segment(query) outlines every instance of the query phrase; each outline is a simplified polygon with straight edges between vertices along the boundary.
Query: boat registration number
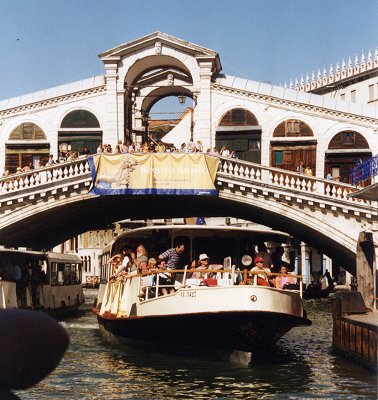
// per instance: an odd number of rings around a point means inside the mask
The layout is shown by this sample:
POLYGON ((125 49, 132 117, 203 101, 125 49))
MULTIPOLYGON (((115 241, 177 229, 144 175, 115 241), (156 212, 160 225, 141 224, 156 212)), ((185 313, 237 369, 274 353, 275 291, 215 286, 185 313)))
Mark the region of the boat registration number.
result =
POLYGON ((185 292, 181 292, 181 297, 187 297, 194 298, 196 297, 196 293, 198 292, 194 291, 183 291, 185 292))

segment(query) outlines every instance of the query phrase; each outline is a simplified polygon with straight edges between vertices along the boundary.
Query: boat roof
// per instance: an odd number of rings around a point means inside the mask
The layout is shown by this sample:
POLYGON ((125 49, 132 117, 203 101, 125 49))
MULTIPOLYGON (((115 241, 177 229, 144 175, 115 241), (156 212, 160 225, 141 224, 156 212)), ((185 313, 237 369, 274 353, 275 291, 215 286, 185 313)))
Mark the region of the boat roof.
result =
POLYGON ((243 234, 248 233, 263 236, 279 237, 280 236, 284 238, 290 237, 290 235, 284 232, 273 230, 272 229, 259 226, 250 226, 246 225, 242 226, 224 225, 202 225, 180 224, 176 224, 170 225, 151 225, 143 227, 139 227, 128 231, 121 234, 107 245, 103 248, 102 252, 112 249, 113 245, 126 237, 131 238, 144 236, 145 237, 151 236, 152 232, 161 231, 167 231, 175 235, 188 233, 191 232, 212 232, 210 231, 219 232, 230 232, 243 234))
POLYGON ((67 253, 62 253, 46 252, 36 251, 24 248, 10 248, 0 247, 0 254, 3 253, 15 255, 15 254, 26 255, 37 257, 47 257, 50 262, 60 262, 65 261, 78 263, 82 263, 82 259, 75 254, 67 253))
POLYGON ((151 231, 162 230, 168 230, 174 233, 182 231, 219 231, 228 232, 232 231, 237 232, 243 232, 278 235, 289 237, 290 235, 284 232, 278 231, 273 230, 269 228, 246 226, 219 225, 200 225, 180 224, 175 225, 151 225, 149 226, 136 228, 130 231, 126 232, 119 236, 137 236, 141 233, 147 233, 151 231))
POLYGON ((10 248, 0 247, 0 255, 1 253, 14 254, 24 254, 28 255, 39 256, 43 254, 43 252, 30 250, 31 249, 21 248, 10 248))
POLYGON ((82 263, 82 260, 78 255, 69 253, 58 253, 48 252, 44 254, 46 254, 50 262, 56 262, 69 261, 77 263, 82 263))

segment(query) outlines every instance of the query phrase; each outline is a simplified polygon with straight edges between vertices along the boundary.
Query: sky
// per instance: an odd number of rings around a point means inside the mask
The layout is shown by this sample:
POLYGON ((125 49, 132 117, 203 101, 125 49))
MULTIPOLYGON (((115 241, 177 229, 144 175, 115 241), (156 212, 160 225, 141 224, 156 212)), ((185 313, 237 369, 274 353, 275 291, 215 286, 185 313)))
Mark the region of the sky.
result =
POLYGON ((378 0, 166 0, 0 0, 0 100, 103 74, 105 70, 97 55, 119 45, 157 31, 166 33, 219 52, 224 74, 276 84, 280 84, 312 72, 342 61, 361 53, 361 49, 374 51, 378 44, 378 0))

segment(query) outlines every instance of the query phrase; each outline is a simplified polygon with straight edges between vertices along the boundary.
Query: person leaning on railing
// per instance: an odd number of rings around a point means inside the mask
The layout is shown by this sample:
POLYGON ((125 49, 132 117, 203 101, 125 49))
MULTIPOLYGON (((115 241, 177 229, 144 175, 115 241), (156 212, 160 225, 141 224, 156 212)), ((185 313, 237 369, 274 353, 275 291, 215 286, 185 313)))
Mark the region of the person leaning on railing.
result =
POLYGON ((174 280, 172 279, 172 275, 168 272, 166 270, 166 261, 163 259, 158 259, 157 262, 157 270, 163 270, 163 272, 160 272, 156 277, 155 275, 156 282, 155 280, 155 285, 157 284, 157 280, 158 278, 159 294, 160 295, 164 295, 171 294, 175 293, 174 284, 174 280))
POLYGON ((271 275, 270 269, 268 268, 264 268, 264 260, 262 257, 258 256, 259 257, 255 257, 254 262, 255 266, 251 269, 249 276, 250 275, 252 279, 248 279, 246 283, 247 284, 253 284, 254 279, 254 275, 259 272, 260 272, 257 276, 257 284, 263 286, 274 286, 274 281, 271 275))
POLYGON ((288 288, 289 285, 294 285, 296 284, 295 279, 294 277, 288 276, 287 277, 288 271, 288 269, 286 265, 281 265, 279 272, 279 274, 285 274, 283 275, 279 275, 275 277, 274 284, 276 288, 284 289, 288 288))

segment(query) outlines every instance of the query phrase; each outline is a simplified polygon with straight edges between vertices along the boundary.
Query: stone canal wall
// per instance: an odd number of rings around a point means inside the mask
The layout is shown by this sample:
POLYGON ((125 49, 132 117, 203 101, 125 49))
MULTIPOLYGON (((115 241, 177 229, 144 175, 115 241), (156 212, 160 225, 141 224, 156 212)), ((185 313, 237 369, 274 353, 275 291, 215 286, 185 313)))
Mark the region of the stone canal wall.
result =
POLYGON ((366 308, 361 295, 357 292, 347 292, 343 293, 338 293, 334 303, 333 314, 333 349, 337 352, 370 368, 376 370, 378 369, 378 313, 370 311, 366 308))

